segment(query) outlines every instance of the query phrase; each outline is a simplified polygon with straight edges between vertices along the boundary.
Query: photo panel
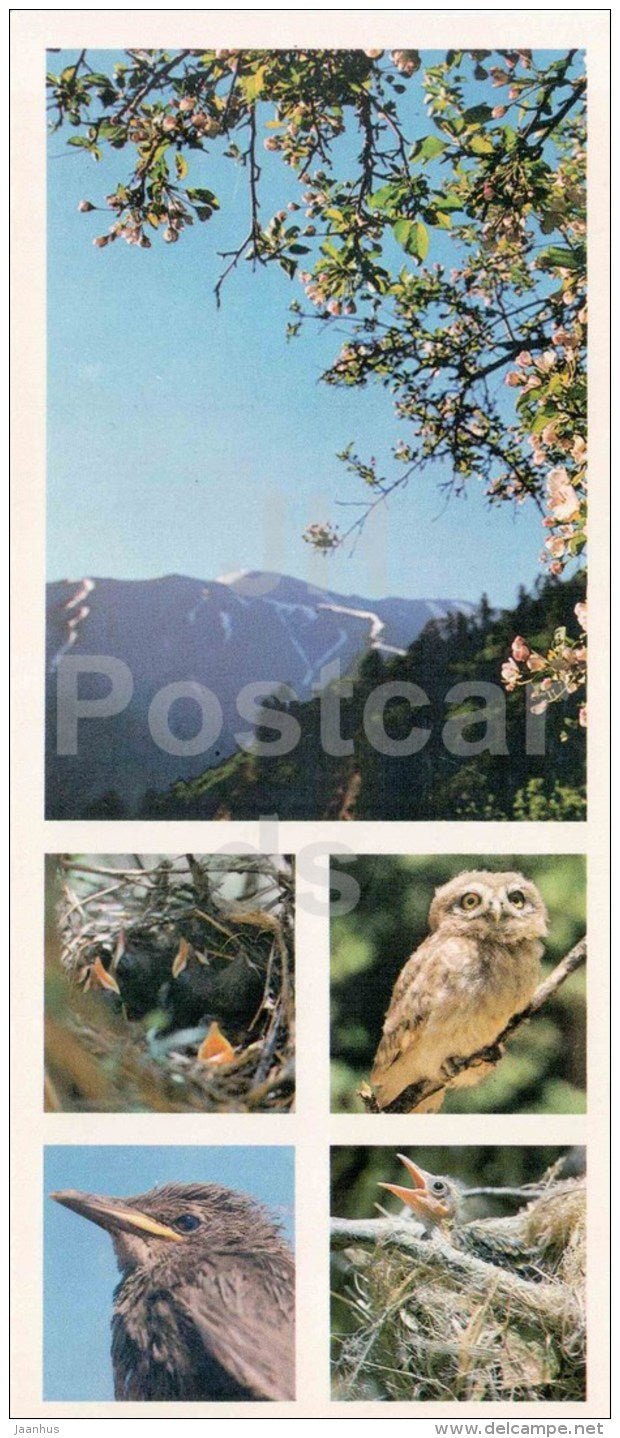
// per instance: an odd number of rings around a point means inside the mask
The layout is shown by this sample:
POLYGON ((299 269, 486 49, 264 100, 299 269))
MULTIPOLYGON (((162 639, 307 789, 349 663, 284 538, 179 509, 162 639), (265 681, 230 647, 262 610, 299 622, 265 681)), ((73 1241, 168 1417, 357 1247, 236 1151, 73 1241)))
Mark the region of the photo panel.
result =
POLYGON ((586 860, 581 854, 466 854, 394 855, 383 853, 355 857, 332 855, 331 980, 332 1111, 350 1113, 404 1112, 578 1114, 586 1110, 586 860))
POLYGON ((48 1402, 102 1403, 113 1399, 130 1402, 289 1402, 295 1397, 294 1151, 291 1147, 62 1145, 45 1148, 44 1187, 45 1245, 44 1400, 48 1402))
POLYGON ((47 1112, 280 1113, 292 1110, 295 1095, 294 954, 295 864, 289 856, 222 854, 58 854, 46 858, 46 1054, 45 1105, 47 1112))
POLYGON ((15 573, 16 934, 13 967, 15 1129, 13 1375, 15 1434, 126 1420, 183 1421, 405 1418, 428 1438, 432 1427, 599 1424, 608 1407, 608 871, 606 857, 608 621, 607 346, 609 24, 605 11, 63 11, 14 11, 17 455, 15 573))
POLYGON ((53 49, 46 78, 50 135, 48 175, 49 334, 46 816, 50 819, 250 820, 267 813, 291 820, 585 820, 586 508, 586 59, 584 49, 363 48, 351 38, 343 48, 53 49))
POLYGON ((586 1277, 586 1149, 543 1146, 462 1147, 412 1146, 409 1141, 399 1154, 391 1147, 338 1147, 332 1149, 332 1398, 340 1402, 549 1403, 581 1403, 586 1395, 585 1281, 586 1277))

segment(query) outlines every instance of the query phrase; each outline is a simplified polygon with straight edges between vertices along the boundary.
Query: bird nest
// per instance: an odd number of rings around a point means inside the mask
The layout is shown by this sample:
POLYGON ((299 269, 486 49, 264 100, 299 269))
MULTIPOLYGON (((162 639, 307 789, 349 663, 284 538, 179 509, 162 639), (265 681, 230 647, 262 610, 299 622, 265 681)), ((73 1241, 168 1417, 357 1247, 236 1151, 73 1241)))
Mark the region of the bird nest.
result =
POLYGON ((340 1247, 348 1229, 359 1229, 364 1247, 357 1247, 355 1235, 345 1253, 346 1286, 333 1296, 339 1333, 334 1333, 334 1398, 341 1400, 559 1402, 585 1400, 585 1324, 583 1291, 585 1271, 585 1187, 580 1183, 553 1185, 527 1209, 522 1225, 539 1245, 543 1264, 540 1281, 526 1281, 517 1271, 478 1259, 437 1238, 425 1241, 407 1235, 412 1225, 390 1218, 365 1225, 341 1223, 340 1247), (369 1232, 374 1226, 377 1237, 368 1251, 369 1232))
POLYGON ((293 903, 294 883, 291 860, 261 856, 68 856, 50 861, 47 948, 46 1036, 46 1106, 49 1110, 282 1112, 292 1108, 294 1093, 293 903))

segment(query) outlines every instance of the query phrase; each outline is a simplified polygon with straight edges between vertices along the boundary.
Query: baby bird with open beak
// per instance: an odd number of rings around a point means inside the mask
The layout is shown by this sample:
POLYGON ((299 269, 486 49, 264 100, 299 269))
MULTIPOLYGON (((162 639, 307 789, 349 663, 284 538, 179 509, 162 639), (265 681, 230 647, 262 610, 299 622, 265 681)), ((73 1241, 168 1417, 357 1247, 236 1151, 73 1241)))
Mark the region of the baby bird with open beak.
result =
POLYGON ((396 1155, 404 1165, 414 1184, 413 1188, 385 1182, 381 1182, 379 1186, 392 1193, 400 1199, 422 1225, 426 1236, 437 1230, 449 1230, 455 1222, 462 1202, 462 1189, 456 1182, 440 1176, 434 1176, 414 1163, 403 1154, 396 1155))
POLYGON ((404 1165, 413 1183, 413 1188, 385 1182, 379 1185, 399 1198, 422 1224, 426 1235, 442 1233, 454 1247, 494 1267, 508 1268, 532 1282, 543 1280, 547 1275, 541 1263, 542 1256, 538 1248, 531 1245, 521 1227, 519 1217, 467 1221, 464 1214, 469 1191, 453 1179, 429 1173, 400 1153, 398 1157, 404 1165))

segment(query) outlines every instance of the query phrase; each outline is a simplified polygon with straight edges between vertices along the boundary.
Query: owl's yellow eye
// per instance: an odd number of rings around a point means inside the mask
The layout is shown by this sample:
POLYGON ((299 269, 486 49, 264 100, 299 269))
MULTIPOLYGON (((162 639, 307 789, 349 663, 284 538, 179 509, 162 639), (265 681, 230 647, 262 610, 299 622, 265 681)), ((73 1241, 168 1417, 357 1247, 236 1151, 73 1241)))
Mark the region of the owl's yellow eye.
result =
POLYGON ((524 893, 520 890, 513 890, 508 895, 508 899, 512 906, 518 909, 524 908, 526 901, 524 893))
POLYGON ((461 899, 460 903, 463 910, 471 912, 480 905, 480 895, 473 891, 469 891, 461 899))

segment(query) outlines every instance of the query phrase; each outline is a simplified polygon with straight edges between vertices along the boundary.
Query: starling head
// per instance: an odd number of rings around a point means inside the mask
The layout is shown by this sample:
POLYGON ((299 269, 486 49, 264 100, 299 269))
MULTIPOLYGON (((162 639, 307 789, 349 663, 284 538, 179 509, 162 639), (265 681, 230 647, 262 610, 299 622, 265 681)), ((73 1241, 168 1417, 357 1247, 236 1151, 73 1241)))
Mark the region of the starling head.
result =
POLYGON ((403 1154, 397 1154, 414 1183, 413 1188, 382 1182, 379 1186, 393 1193, 413 1211, 428 1233, 440 1227, 451 1225, 457 1217, 460 1205, 460 1191, 458 1185, 452 1180, 439 1176, 432 1175, 415 1164, 403 1154))
POLYGON ((125 1271, 138 1267, 151 1269, 159 1265, 191 1266, 207 1245, 210 1255, 246 1248, 255 1252, 276 1252, 284 1246, 276 1227, 261 1206, 249 1196, 212 1184, 168 1184, 136 1197, 118 1198, 89 1194, 71 1190, 51 1194, 54 1200, 107 1230, 112 1237, 120 1268, 125 1271))
POLYGON ((53 1199, 109 1231, 123 1276, 115 1292, 112 1325, 112 1353, 116 1398, 169 1401, 287 1399, 294 1397, 294 1274, 292 1254, 266 1210, 250 1196, 213 1184, 169 1184, 129 1199, 106 1197, 69 1190, 52 1194, 53 1199))

